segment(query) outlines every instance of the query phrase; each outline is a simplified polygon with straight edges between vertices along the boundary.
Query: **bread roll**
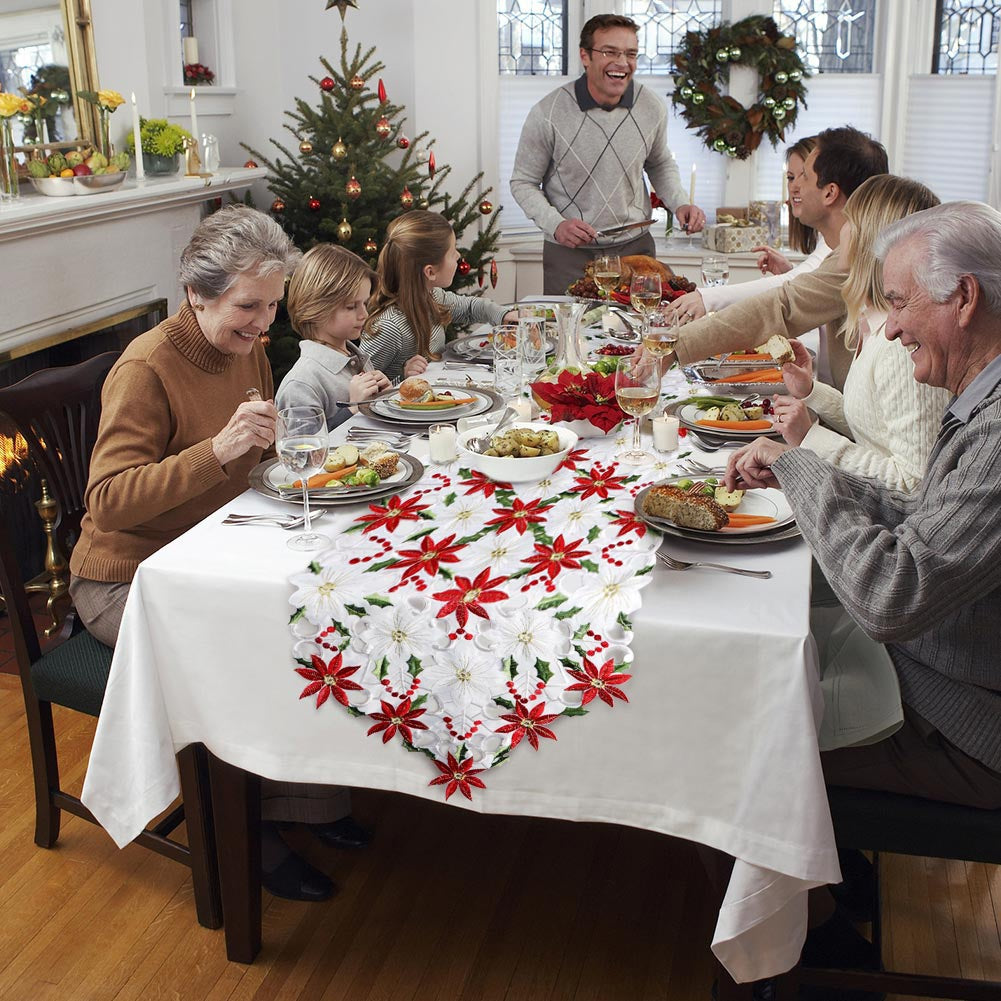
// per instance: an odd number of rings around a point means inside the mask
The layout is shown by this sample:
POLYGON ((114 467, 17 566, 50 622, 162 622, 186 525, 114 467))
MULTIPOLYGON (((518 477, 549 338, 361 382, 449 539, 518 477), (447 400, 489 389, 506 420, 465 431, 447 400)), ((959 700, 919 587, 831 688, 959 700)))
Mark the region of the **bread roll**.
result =
POLYGON ((415 376, 406 379, 399 385, 398 392, 401 399, 407 402, 427 402, 434 399, 434 394, 427 379, 415 376))
POLYGON ((795 360, 795 354, 788 339, 781 335, 775 334, 765 344, 760 346, 757 350, 762 353, 768 353, 779 365, 795 360))

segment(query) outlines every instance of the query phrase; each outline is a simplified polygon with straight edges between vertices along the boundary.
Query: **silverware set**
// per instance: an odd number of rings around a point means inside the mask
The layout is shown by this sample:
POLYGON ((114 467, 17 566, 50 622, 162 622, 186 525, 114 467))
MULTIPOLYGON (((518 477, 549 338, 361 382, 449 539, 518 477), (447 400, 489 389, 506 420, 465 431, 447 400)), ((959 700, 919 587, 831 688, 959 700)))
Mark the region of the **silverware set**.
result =
POLYGON ((381 441, 394 448, 406 450, 416 437, 426 437, 426 433, 411 432, 406 433, 394 431, 384 431, 379 429, 359 428, 350 428, 346 437, 347 442, 359 445, 365 445, 374 441, 381 441))
MULTIPOLYGON (((230 512, 223 521, 223 525, 276 527, 290 531, 304 527, 304 515, 249 515, 230 512)), ((311 512, 311 524, 323 518, 324 511, 311 512)))
POLYGON ((657 556, 660 561, 671 570, 684 571, 695 568, 711 569, 759 579, 770 579, 772 575, 771 571, 765 570, 761 571, 738 568, 727 565, 705 562, 687 562, 676 559, 663 552, 658 551, 657 556))

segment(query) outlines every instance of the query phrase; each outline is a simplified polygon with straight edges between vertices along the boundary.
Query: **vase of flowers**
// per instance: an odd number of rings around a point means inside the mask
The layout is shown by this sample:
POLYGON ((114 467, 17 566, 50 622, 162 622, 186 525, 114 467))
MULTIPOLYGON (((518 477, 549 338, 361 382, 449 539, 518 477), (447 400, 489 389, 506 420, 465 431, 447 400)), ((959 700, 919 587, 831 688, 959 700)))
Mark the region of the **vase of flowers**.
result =
POLYGON ((12 120, 14 116, 27 114, 30 110, 29 103, 22 95, 0 92, 0 206, 6 205, 18 197, 19 189, 12 128, 12 120))
MULTIPOLYGON (((148 174, 163 175, 176 173, 179 165, 178 154, 183 150, 185 139, 191 139, 189 131, 164 119, 146 119, 140 118, 140 140, 144 168, 148 174)), ((134 136, 130 133, 125 144, 130 152, 134 152, 134 136)))
POLYGON ((581 437, 606 435, 616 430, 625 417, 616 400, 615 387, 615 376, 595 371, 572 371, 566 368, 552 381, 540 380, 531 384, 533 395, 543 408, 549 410, 552 421, 565 423, 581 437))
POLYGON ((100 132, 97 143, 98 151, 105 157, 110 160, 114 153, 110 139, 110 115, 125 102, 123 96, 118 92, 107 88, 97 91, 82 90, 77 92, 80 98, 97 106, 99 116, 100 132))
POLYGON ((185 64, 183 68, 184 85, 188 86, 195 85, 211 85, 214 81, 215 73, 207 66, 198 62, 185 64))

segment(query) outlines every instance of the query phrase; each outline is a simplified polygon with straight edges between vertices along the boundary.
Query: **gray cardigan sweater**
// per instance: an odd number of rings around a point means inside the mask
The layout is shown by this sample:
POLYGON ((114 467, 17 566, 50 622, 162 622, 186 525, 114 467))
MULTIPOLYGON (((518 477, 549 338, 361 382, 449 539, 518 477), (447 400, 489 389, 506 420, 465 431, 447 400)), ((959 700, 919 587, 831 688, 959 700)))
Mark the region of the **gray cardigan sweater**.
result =
POLYGON ((993 770, 1001 772, 1001 661, 998 638, 1001 633, 1001 519, 996 515, 1001 485, 1001 364, 994 363, 982 373, 990 387, 972 385, 951 405, 921 484, 911 495, 891 491, 870 480, 838 470, 804 448, 787 451, 772 468, 794 510, 802 532, 841 603, 866 633, 886 645, 899 677, 902 699, 955 745, 993 770))

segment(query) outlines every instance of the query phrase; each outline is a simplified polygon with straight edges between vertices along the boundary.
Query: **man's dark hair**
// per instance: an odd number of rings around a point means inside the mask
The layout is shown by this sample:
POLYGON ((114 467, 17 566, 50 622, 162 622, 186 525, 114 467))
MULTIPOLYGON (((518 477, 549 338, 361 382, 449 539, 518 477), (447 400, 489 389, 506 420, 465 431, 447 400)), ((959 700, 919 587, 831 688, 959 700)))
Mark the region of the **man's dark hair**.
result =
POLYGON ((889 173, 887 155, 884 147, 868 135, 850 126, 845 126, 822 131, 816 137, 817 154, 813 166, 819 188, 831 183, 837 184, 846 199, 865 181, 872 176, 889 173))
POLYGON ((640 28, 635 21, 626 16, 611 14, 602 14, 591 17, 583 26, 580 38, 580 48, 589 49, 593 46, 594 33, 598 30, 612 28, 628 28, 638 33, 640 28))

